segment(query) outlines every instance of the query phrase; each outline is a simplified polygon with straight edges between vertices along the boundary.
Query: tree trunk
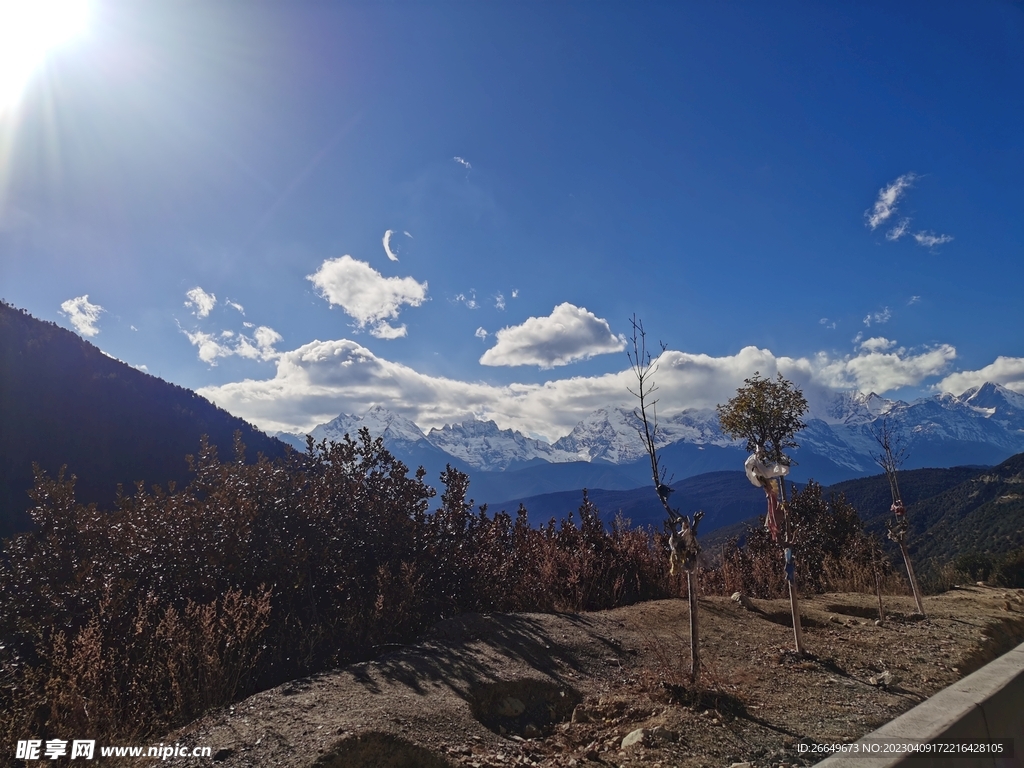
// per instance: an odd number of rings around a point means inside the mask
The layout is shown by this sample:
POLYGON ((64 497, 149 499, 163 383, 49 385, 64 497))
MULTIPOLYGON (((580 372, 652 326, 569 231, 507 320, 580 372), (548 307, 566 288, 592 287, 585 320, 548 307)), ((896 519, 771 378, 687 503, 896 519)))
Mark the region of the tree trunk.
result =
POLYGON ((885 617, 883 605, 881 586, 881 575, 877 572, 875 573, 876 593, 878 602, 879 620, 883 622, 885 621, 885 617))
POLYGON ((915 600, 918 612, 922 616, 926 615, 924 609, 919 588, 908 551, 904 542, 900 540, 899 545, 905 561, 909 579, 915 600))
POLYGON ((697 585, 697 575, 691 567, 687 572, 688 601, 689 613, 690 635, 691 665, 690 680, 694 685, 698 682, 700 665, 699 652, 697 585))
POLYGON ((800 616, 799 601, 794 577, 793 581, 789 582, 789 590, 791 605, 794 634, 795 648, 798 655, 804 655, 804 649, 800 616))
MULTIPOLYGON (((796 572, 794 563, 793 578, 789 580, 787 571, 787 578, 790 596, 795 648, 797 654, 803 656, 805 652, 803 640, 798 596, 796 586, 796 572)), ((795 561, 795 554, 792 550, 788 510, 785 506, 786 498, 784 477, 779 477, 781 503, 786 510, 785 525, 785 543, 784 548, 788 548, 792 551, 790 557, 795 561)))

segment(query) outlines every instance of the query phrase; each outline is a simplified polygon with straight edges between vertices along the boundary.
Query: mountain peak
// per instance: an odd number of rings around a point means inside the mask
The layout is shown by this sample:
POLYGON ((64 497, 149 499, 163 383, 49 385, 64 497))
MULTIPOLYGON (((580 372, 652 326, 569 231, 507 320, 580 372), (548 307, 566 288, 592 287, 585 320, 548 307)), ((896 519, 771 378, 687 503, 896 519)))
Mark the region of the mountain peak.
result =
POLYGON ((958 400, 969 407, 990 417, 995 417, 999 420, 1011 420, 1019 423, 1024 428, 1024 394, 1018 393, 1002 385, 991 382, 986 382, 980 386, 970 388, 960 395, 958 400))
POLYGON ((895 401, 889 400, 873 392, 865 394, 858 392, 838 392, 825 404, 822 420, 830 424, 843 424, 852 425, 869 423, 886 414, 902 403, 895 401))
POLYGON ((555 463, 571 461, 577 457, 540 440, 528 437, 516 430, 499 428, 493 420, 484 421, 471 417, 462 422, 431 429, 426 439, 436 447, 464 461, 472 467, 486 471, 505 470, 515 462, 527 462, 537 459, 555 463))
POLYGON ((329 441, 340 441, 346 433, 354 439, 360 428, 365 427, 369 430, 372 437, 384 437, 386 441, 410 444, 425 440, 425 435, 414 422, 380 405, 376 405, 367 410, 361 417, 343 413, 334 419, 313 429, 311 433, 317 442, 325 438, 329 441))

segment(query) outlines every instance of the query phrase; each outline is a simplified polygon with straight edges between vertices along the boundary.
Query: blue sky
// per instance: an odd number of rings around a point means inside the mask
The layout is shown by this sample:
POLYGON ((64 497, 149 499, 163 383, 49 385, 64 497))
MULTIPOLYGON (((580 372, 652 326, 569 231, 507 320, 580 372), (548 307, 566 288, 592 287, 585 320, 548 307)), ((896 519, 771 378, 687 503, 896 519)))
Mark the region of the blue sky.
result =
POLYGON ((0 111, 0 297, 36 315, 76 330, 111 355, 201 393, 265 429, 307 429, 336 415, 383 404, 430 428, 472 415, 555 439, 597 406, 629 403, 625 341, 634 312, 668 349, 658 376, 663 408, 708 407, 725 400, 746 375, 781 371, 812 393, 858 388, 905 399, 994 380, 1024 393, 1024 303, 1021 299, 1024 192, 1024 10, 1020 2, 938 3, 294 2, 91 2, 84 31, 52 49, 0 111))

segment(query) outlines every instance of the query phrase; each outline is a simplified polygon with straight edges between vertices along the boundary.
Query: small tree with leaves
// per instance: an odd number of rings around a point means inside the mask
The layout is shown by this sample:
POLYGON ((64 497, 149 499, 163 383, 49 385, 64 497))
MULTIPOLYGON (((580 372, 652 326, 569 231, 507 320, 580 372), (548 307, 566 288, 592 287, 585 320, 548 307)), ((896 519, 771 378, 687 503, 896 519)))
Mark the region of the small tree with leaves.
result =
POLYGON ((757 478, 768 496, 769 510, 766 521, 775 539, 778 529, 783 533, 782 545, 785 558, 785 570, 790 594, 796 651, 800 654, 804 652, 797 591, 794 550, 798 532, 786 512, 786 497, 784 476, 792 462, 783 450, 799 447, 794 435, 806 426, 802 419, 809 407, 801 391, 779 373, 776 379, 762 378, 757 371, 753 377, 744 380, 744 384, 726 404, 716 406, 721 427, 726 435, 735 439, 746 439, 746 450, 755 455, 759 467, 768 464, 779 465, 778 478, 781 499, 777 500, 774 493, 774 479, 770 477, 757 478))
POLYGON ((924 610, 921 595, 906 543, 909 525, 898 484, 897 472, 906 460, 907 450, 904 433, 886 414, 878 426, 872 429, 872 433, 879 447, 879 452, 871 455, 885 473, 890 485, 892 501, 891 511, 894 517, 887 522, 888 538, 898 544, 903 556, 918 612, 923 616, 924 610))
POLYGON ((697 539, 697 527, 704 514, 702 510, 695 512, 692 518, 671 506, 668 500, 673 490, 665 468, 661 466, 656 447, 658 426, 653 376, 657 369, 657 358, 653 359, 646 348, 646 337, 642 321, 634 315, 631 320, 633 331, 631 348, 627 352, 637 384, 637 389, 629 389, 630 393, 639 400, 639 406, 634 412, 639 422, 637 431, 646 448, 651 463, 652 479, 656 493, 668 517, 666 525, 670 530, 670 573, 675 574, 677 565, 681 565, 686 574, 687 582, 691 655, 690 682, 695 685, 699 678, 699 644, 696 564, 700 549, 697 539))

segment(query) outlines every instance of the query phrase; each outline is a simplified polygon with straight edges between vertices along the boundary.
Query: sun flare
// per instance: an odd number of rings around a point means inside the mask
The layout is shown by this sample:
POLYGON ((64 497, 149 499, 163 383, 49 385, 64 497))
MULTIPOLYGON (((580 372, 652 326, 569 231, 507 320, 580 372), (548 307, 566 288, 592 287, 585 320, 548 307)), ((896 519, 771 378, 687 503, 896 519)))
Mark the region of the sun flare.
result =
POLYGON ((31 76, 44 60, 49 51, 81 34, 86 29, 89 17, 89 0, 0 0, 0 112, 9 108, 19 100, 31 76))

